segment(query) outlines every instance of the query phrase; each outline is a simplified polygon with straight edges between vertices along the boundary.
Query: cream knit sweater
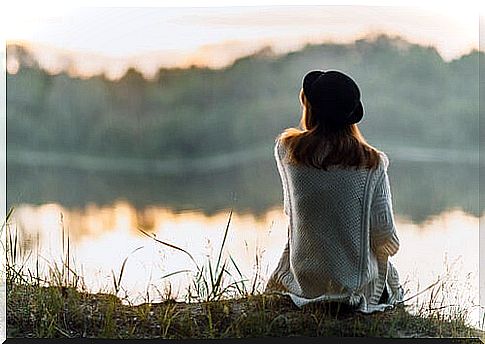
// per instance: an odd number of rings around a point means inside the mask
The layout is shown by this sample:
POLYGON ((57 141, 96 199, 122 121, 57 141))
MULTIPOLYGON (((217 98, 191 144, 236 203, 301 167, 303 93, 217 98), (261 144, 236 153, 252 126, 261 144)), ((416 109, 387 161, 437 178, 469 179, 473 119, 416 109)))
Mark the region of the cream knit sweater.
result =
POLYGON ((278 265, 268 281, 266 290, 280 292, 289 295, 295 304, 300 307, 310 302, 323 301, 338 301, 346 303, 365 313, 383 310, 402 300, 403 294, 397 271, 388 259, 398 251, 399 241, 395 229, 389 181, 387 173, 388 157, 381 152, 381 161, 377 170, 332 168, 326 171, 301 165, 290 165, 285 160, 285 147, 278 141, 275 147, 275 157, 283 187, 283 198, 284 210, 289 219, 288 240, 278 265), (390 296, 385 304, 378 304, 385 285, 390 296))

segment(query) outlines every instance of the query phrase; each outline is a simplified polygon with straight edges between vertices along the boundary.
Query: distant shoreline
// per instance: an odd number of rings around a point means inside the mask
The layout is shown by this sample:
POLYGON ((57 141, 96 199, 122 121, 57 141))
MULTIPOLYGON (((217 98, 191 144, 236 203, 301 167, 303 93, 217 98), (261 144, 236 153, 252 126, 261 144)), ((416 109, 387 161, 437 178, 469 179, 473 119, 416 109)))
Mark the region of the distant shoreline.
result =
MULTIPOLYGON (((11 149, 7 149, 7 165, 15 165, 35 167, 53 167, 106 172, 113 171, 121 171, 129 173, 160 174, 177 174, 183 172, 192 171, 196 173, 208 173, 232 168, 251 163, 267 161, 272 158, 272 148, 258 147, 251 149, 197 158, 159 159, 127 158, 105 157, 82 154, 74 154, 58 152, 47 152, 11 149)), ((476 165, 485 163, 479 162, 479 150, 457 150, 434 148, 410 147, 398 147, 384 144, 381 148, 394 161, 453 163, 476 165)))

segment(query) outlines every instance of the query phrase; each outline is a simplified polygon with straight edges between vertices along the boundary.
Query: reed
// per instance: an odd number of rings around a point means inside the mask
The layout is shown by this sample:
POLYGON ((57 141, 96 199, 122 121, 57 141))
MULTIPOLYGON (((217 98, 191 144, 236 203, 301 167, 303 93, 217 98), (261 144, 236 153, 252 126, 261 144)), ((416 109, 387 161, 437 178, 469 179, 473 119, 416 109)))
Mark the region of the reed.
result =
MULTIPOLYGON (((51 264, 47 276, 42 276, 38 268, 33 272, 25 268, 26 260, 32 258, 32 252, 22 251, 21 234, 11 222, 13 210, 11 208, 1 229, 6 238, 6 245, 2 245, 6 255, 7 309, 7 337, 73 338, 78 337, 101 338, 231 338, 273 336, 360 336, 393 337, 479 337, 484 333, 467 326, 465 322, 467 309, 444 304, 443 294, 456 292, 453 278, 443 277, 421 293, 408 298, 407 302, 387 312, 369 315, 358 314, 340 304, 326 304, 309 306, 301 309, 294 306, 289 298, 279 295, 262 293, 259 289, 261 282, 259 257, 262 251, 256 251, 255 275, 248 279, 240 270, 236 262, 225 250, 232 216, 230 212, 216 260, 209 259, 202 263, 197 262, 187 250, 154 237, 142 229, 140 231, 165 247, 181 252, 191 259, 192 268, 173 272, 163 277, 167 278, 179 273, 191 273, 193 277, 188 293, 187 302, 176 302, 169 297, 169 289, 165 302, 150 303, 148 297, 146 303, 139 305, 125 305, 117 296, 121 289, 126 265, 130 256, 141 248, 132 251, 123 261, 117 273, 112 270, 113 286, 110 293, 91 294, 87 292, 81 274, 77 274, 70 246, 69 231, 65 232, 61 265, 51 264), (422 306, 413 316, 408 310, 411 302, 425 296, 429 298, 427 307, 422 306)), ((35 259, 42 259, 38 252, 35 259)))

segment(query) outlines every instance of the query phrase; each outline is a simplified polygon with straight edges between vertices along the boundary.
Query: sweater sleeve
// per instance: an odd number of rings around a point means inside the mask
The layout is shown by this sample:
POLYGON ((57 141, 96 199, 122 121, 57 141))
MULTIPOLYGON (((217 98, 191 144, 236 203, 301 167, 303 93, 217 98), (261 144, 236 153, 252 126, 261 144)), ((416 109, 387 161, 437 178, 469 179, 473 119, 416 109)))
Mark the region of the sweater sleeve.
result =
POLYGON ((290 211, 289 199, 289 195, 286 173, 284 169, 280 152, 281 148, 281 144, 279 140, 278 140, 275 145, 274 151, 274 155, 277 165, 277 166, 281 181, 283 190, 283 199, 284 211, 286 215, 289 215, 290 211))
POLYGON ((376 256, 393 256, 399 250, 399 240, 396 231, 392 206, 392 200, 389 180, 387 172, 388 161, 386 156, 383 154, 383 169, 378 180, 374 193, 371 206, 370 227, 371 245, 376 256))

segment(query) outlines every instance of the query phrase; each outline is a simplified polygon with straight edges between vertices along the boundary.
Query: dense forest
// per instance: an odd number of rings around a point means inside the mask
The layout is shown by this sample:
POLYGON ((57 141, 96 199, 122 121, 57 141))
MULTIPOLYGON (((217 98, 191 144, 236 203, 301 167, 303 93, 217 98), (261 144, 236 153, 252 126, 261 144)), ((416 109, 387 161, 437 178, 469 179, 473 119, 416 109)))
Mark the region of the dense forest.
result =
POLYGON ((72 77, 65 72, 53 75, 42 69, 25 48, 17 45, 8 45, 7 58, 16 58, 20 65, 16 74, 7 74, 7 141, 9 150, 72 153, 86 154, 95 156, 151 158, 163 159, 180 157, 191 158, 272 146, 274 138, 283 128, 298 125, 300 114, 298 95, 302 76, 310 69, 337 69, 350 73, 360 86, 366 114, 360 128, 372 144, 390 143, 401 146, 475 149, 478 143, 478 66, 479 52, 475 51, 450 62, 444 61, 434 47, 426 47, 409 43, 399 38, 380 36, 373 39, 360 39, 351 44, 333 44, 307 45, 302 50, 277 56, 268 47, 253 55, 241 58, 222 70, 194 67, 183 69, 170 69, 160 68, 155 78, 147 79, 135 69, 129 69, 120 80, 110 80, 101 75, 83 79, 72 77))

